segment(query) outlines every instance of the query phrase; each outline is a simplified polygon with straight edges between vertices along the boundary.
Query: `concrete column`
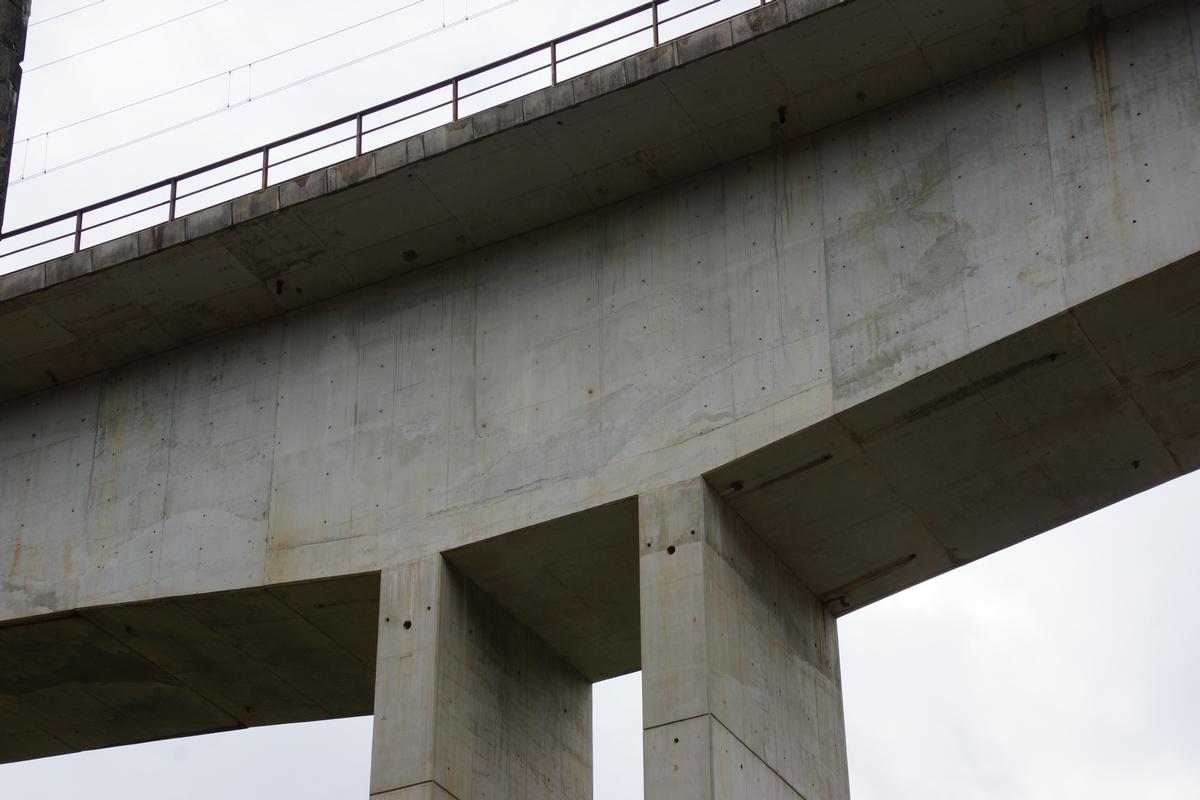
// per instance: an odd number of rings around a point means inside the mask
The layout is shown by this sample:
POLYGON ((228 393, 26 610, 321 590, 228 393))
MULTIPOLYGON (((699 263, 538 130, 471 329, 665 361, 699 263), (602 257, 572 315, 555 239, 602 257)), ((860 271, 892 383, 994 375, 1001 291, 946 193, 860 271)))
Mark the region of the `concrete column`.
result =
POLYGON ((0 0, 0 220, 3 219, 15 129, 17 105, 22 73, 20 64, 23 59, 31 0, 0 0))
POLYGON ((371 797, 392 800, 502 800, 524 798, 587 800, 592 794, 591 755, 591 683, 438 555, 382 572, 371 784, 371 797))
POLYGON ((753 531, 699 478, 639 497, 645 800, 727 800, 731 798, 845 800, 849 794, 835 619, 753 531))

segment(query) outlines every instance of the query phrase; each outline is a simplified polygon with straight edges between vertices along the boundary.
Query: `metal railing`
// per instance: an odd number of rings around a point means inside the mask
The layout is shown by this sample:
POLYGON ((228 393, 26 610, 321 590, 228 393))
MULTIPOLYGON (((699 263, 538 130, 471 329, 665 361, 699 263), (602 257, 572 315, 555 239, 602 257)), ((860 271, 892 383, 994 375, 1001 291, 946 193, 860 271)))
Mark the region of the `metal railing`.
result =
MULTIPOLYGON (((337 163, 350 157, 348 146, 342 155, 336 148, 353 143, 353 156, 363 155, 365 139, 384 131, 396 131, 405 123, 414 123, 422 117, 442 117, 407 135, 428 131, 447 121, 459 121, 465 103, 506 87, 520 89, 516 97, 535 89, 521 83, 544 73, 550 87, 585 71, 563 74, 586 57, 623 43, 633 43, 633 49, 618 56, 623 58, 648 48, 637 46, 637 38, 649 33, 649 47, 659 47, 664 26, 730 0, 703 0, 679 11, 685 0, 650 0, 619 14, 493 62, 329 122, 96 203, 0 234, 0 242, 15 242, 18 246, 0 253, 0 259, 6 260, 44 248, 31 263, 81 251, 86 235, 107 227, 110 234, 89 242, 88 246, 119 237, 121 232, 112 233, 112 225, 154 212, 160 212, 140 228, 176 219, 183 207, 187 213, 278 183, 303 172, 337 163), (334 150, 334 158, 281 176, 281 167, 300 167, 303 160, 334 150), (213 200, 212 191, 226 186, 237 190, 232 194, 213 200), (153 201, 127 211, 122 205, 139 198, 153 201), (54 235, 23 244, 19 241, 40 231, 54 235), (594 44, 588 37, 605 32, 615 34, 594 44), (472 80, 490 75, 496 79, 479 87, 472 80), (515 75, 494 76, 507 67, 516 67, 515 75), (201 204, 184 202, 208 193, 209 197, 201 204), (70 250, 50 247, 71 240, 70 250), (330 141, 313 142, 324 134, 333 134, 330 141), (198 186, 190 185, 202 177, 211 180, 198 186), (381 121, 387 111, 400 115, 381 121), (414 111, 407 106, 420 104, 414 111)), ((783 0, 741 0, 742 10, 783 0)), ((675 33, 674 39, 701 28, 709 21, 675 33)), ((376 147, 404 138, 402 133, 376 147)))

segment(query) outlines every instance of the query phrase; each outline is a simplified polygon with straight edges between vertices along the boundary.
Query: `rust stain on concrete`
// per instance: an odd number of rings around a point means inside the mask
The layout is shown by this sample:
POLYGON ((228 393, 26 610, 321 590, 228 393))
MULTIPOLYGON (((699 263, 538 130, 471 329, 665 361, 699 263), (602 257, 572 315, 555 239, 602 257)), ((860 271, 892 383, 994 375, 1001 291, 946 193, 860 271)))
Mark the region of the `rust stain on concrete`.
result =
POLYGON ((15 576, 19 567, 20 557, 21 559, 22 541, 19 537, 15 542, 8 574, 10 578, 15 576))
POLYGON ((1126 216, 1117 165, 1117 144, 1113 106, 1111 72, 1107 48, 1108 20, 1102 8, 1095 6, 1088 11, 1088 46, 1105 143, 1105 151, 1111 179, 1114 211, 1117 217, 1117 231, 1123 250, 1127 250, 1126 235, 1126 216))

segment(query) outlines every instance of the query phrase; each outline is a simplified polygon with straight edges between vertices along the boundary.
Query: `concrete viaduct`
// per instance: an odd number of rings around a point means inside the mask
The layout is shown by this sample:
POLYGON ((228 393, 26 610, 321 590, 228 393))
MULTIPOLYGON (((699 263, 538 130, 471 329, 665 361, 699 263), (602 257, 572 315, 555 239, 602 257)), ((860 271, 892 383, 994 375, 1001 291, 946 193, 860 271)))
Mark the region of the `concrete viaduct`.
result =
POLYGON ((349 161, 0 279, 0 761, 255 725, 374 713, 373 798, 586 798, 591 796, 591 682, 642 670, 646 798, 847 798, 848 789, 836 627, 838 616, 1200 466, 1200 2, 1075 1, 779 0, 678 40, 349 161))

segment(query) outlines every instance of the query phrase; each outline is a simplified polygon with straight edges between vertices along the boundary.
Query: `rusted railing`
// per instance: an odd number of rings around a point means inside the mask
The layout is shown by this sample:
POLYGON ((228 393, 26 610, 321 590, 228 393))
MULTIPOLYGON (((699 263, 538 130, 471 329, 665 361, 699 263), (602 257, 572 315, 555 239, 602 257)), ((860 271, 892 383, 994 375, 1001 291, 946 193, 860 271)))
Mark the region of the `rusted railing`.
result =
MULTIPOLYGON (((544 72, 548 74, 548 85, 558 85, 565 65, 618 43, 649 33, 651 48, 659 45, 663 26, 729 0, 701 0, 673 14, 669 11, 680 8, 686 0, 650 0, 626 11, 544 43, 401 96, 295 134, 93 204, 0 234, 0 242, 11 242, 41 231, 55 234, 0 253, 2 260, 71 239, 72 249, 38 254, 50 258, 81 250, 85 234, 164 208, 166 221, 175 220, 182 202, 258 175, 257 188, 264 190, 272 184, 272 171, 353 142, 355 156, 363 155, 365 138, 426 115, 449 111, 449 121, 458 121, 463 102, 544 72), (463 87, 472 80, 543 53, 547 63, 538 63, 479 87, 463 87), (564 55, 561 50, 591 34, 615 27, 632 20, 633 28, 564 55), (279 152, 341 128, 351 129, 349 133, 284 156, 279 152), (383 121, 373 120, 386 112, 423 99, 434 103, 383 121), (131 210, 119 210, 120 205, 145 195, 166 196, 131 210), (208 176, 212 181, 196 187, 188 185, 192 180, 208 176), (230 166, 238 170, 231 175, 217 175, 230 166), (237 169, 241 161, 254 166, 248 169, 237 169), (649 17, 638 26, 637 17, 649 17), (106 209, 113 215, 103 216, 106 209)), ((742 0, 742 8, 783 0, 742 0)), ((313 169, 343 160, 343 156, 314 165, 313 169)), ((430 130, 443 122, 435 122, 417 132, 430 130)), ((156 218, 143 228, 164 220, 156 218)), ((676 35, 696 30, 692 27, 676 35)), ((102 237, 92 244, 109 240, 102 237)))

